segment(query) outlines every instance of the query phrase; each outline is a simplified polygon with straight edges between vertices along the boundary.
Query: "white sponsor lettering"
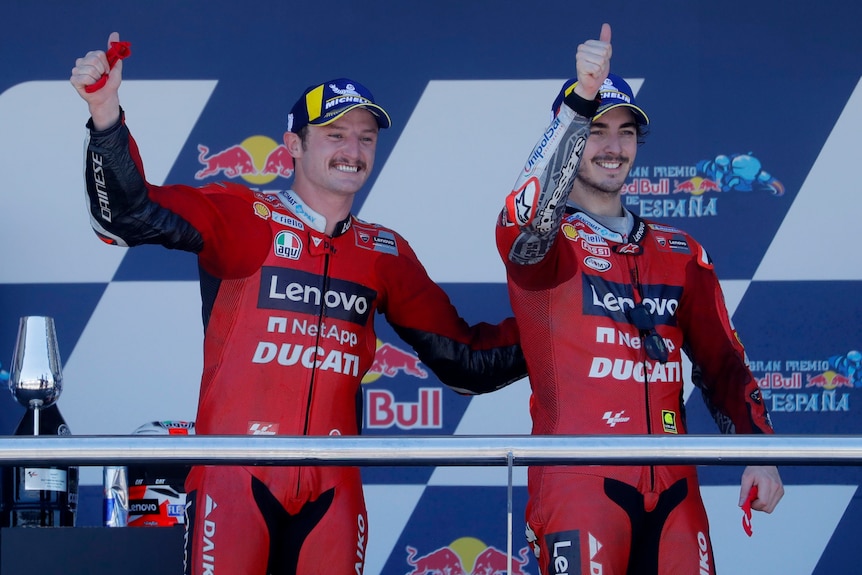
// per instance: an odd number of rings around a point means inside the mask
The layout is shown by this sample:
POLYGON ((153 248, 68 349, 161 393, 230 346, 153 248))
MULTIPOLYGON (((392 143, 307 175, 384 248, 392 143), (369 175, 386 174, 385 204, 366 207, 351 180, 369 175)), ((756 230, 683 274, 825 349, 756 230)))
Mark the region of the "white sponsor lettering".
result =
MULTIPOLYGON (((610 377, 619 381, 625 381, 632 380, 643 383, 645 379, 645 373, 644 362, 626 359, 599 357, 594 357, 589 372, 589 378, 603 378, 610 377)), ((657 362, 646 362, 649 373, 649 382, 680 382, 682 372, 680 362, 668 362, 664 364, 657 362)))
POLYGON ((442 390, 438 388, 420 388, 418 402, 397 402, 392 392, 388 390, 369 390, 366 395, 368 408, 366 426, 370 429, 384 429, 396 426, 401 429, 442 429, 442 390))
MULTIPOLYGON (((624 347, 637 350, 641 349, 642 345, 642 341, 640 335, 627 333, 623 331, 612 328, 601 327, 597 327, 596 334, 596 343, 602 343, 617 344, 624 347)), ((675 349, 675 343, 669 338, 663 338, 666 346, 671 354, 675 349)))
POLYGON ((365 103, 369 103, 369 101, 361 96, 356 95, 354 96, 344 96, 332 99, 327 101, 325 105, 325 109, 329 109, 337 105, 342 104, 357 103, 361 104, 365 103))
MULTIPOLYGON (((592 301, 593 305, 607 310, 611 312, 624 312, 628 308, 632 308, 635 304, 632 298, 619 296, 608 291, 601 299, 596 291, 595 286, 591 286, 592 294, 592 301)), ((670 316, 674 315, 679 304, 678 300, 674 299, 668 299, 644 298, 642 302, 651 315, 670 316)))
POLYGON ((355 569, 356 575, 362 575, 364 567, 364 561, 366 541, 366 524, 365 517, 361 514, 357 516, 357 542, 356 555, 358 560, 355 563, 355 569))
POLYGON ((708 549, 708 542, 704 532, 698 532, 697 539, 699 550, 699 575, 710 575, 710 567, 708 549))
POLYGON ((275 360, 279 365, 290 366, 298 364, 310 369, 319 369, 325 371, 331 371, 358 376, 359 356, 336 350, 327 351, 319 346, 307 347, 298 344, 284 343, 279 346, 271 342, 259 342, 251 362, 261 364, 269 363, 275 360))
POLYGON ((215 509, 217 505, 208 494, 207 499, 205 518, 203 524, 203 531, 202 568, 204 574, 214 575, 215 564, 215 557, 214 553, 215 547, 216 522, 208 518, 211 512, 215 509))
POLYGON ((553 566, 555 575, 568 575, 569 565, 568 559, 565 555, 561 555, 561 548, 572 546, 572 541, 559 541, 554 543, 553 552, 553 566))
POLYGON ((358 342, 358 335, 353 331, 341 329, 336 326, 327 326, 325 322, 320 324, 306 320, 293 319, 292 333, 298 333, 315 337, 319 335, 322 338, 331 338, 339 342, 340 344, 352 347, 356 346, 358 342))
POLYGON ((107 194, 103 168, 103 157, 93 152, 91 156, 93 172, 93 178, 97 196, 99 203, 101 216, 105 221, 112 222, 112 214, 109 199, 107 194))
POLYGON ((322 300, 326 307, 333 308, 340 307, 348 311, 353 310, 360 314, 365 314, 368 310, 368 302, 365 297, 329 290, 322 294, 318 287, 303 285, 297 282, 291 282, 280 291, 278 289, 278 279, 277 275, 272 275, 269 295, 270 299, 287 299, 308 304, 320 305, 322 300))
POLYGON ((591 532, 589 535, 590 561, 590 575, 603 575, 603 565, 595 559, 596 554, 602 549, 602 545, 591 532))

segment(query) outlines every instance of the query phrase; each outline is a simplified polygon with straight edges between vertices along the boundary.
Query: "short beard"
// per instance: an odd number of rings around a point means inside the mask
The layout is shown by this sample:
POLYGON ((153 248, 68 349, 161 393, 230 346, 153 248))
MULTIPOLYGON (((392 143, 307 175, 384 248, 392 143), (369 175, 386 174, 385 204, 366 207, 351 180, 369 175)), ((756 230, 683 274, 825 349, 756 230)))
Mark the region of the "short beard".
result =
POLYGON ((589 193, 603 197, 608 196, 613 196, 619 193, 624 184, 624 181, 618 184, 613 183, 604 187, 598 183, 587 179, 579 172, 576 175, 576 183, 580 188, 589 193))

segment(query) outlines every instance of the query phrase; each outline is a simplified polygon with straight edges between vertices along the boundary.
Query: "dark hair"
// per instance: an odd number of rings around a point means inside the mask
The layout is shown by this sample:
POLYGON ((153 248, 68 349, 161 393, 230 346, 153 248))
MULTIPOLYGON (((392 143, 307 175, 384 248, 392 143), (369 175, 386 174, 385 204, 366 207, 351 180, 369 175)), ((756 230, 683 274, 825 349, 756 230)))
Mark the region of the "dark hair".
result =
POLYGON ((648 125, 644 124, 637 123, 637 142, 639 146, 645 143, 647 137, 650 131, 648 125))

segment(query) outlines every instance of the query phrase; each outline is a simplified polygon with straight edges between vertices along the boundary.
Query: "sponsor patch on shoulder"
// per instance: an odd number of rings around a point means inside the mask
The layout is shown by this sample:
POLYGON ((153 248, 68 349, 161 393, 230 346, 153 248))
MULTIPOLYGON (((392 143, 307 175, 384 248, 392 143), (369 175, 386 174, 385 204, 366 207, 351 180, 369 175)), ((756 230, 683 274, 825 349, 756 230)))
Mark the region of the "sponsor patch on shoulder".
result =
POLYGON ((680 231, 679 229, 674 227, 655 223, 648 224, 650 228, 656 231, 659 231, 673 233, 679 233, 680 231))
POLYGON ((271 215, 271 209, 263 203, 256 200, 253 204, 253 208, 256 215, 261 218, 265 220, 269 219, 271 215))
POLYGON ((279 205, 280 201, 276 194, 266 192, 254 191, 253 194, 258 199, 273 205, 279 205))
POLYGON ((387 230, 375 227, 356 224, 353 229, 357 246, 361 248, 394 255, 398 255, 398 248, 396 239, 394 233, 387 230))
POLYGON ((691 254, 690 244, 684 235, 680 233, 677 233, 670 236, 663 234, 655 234, 655 239, 660 250, 684 254, 691 254))

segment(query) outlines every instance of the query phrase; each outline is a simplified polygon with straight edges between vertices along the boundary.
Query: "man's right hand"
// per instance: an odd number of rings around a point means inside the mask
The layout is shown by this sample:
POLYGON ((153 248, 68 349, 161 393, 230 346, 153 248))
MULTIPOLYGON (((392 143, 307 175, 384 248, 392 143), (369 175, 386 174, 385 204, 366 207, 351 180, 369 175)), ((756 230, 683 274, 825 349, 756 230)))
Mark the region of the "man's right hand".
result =
POLYGON ((605 22, 602 26, 599 40, 589 40, 580 45, 577 50, 576 58, 577 84, 574 90, 579 96, 587 100, 594 100, 609 72, 612 52, 611 39, 611 26, 605 22))
MULTIPOLYGON (((83 57, 77 59, 70 78, 71 83, 81 97, 87 102, 96 130, 104 130, 114 125, 119 119, 119 97, 118 92, 122 79, 122 60, 118 59, 111 69, 105 51, 98 50, 89 52, 83 57), (91 93, 86 91, 87 86, 92 85, 99 81, 103 74, 108 74, 107 81, 103 87, 91 93)), ((120 41, 118 32, 112 32, 108 40, 108 47, 114 42, 120 41)))

